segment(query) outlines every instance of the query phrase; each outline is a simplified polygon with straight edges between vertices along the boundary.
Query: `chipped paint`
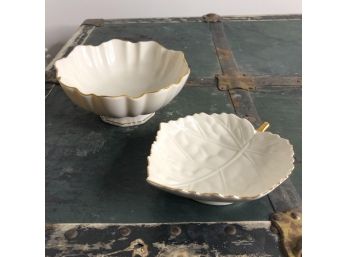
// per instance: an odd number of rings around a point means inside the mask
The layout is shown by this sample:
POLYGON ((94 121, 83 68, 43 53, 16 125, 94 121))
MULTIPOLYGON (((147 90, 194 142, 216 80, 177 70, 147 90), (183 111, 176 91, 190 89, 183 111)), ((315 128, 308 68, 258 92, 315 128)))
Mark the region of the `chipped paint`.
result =
POLYGON ((158 257, 198 257, 205 256, 207 255, 202 255, 202 250, 207 250, 209 249, 209 245, 205 243, 201 244, 194 243, 188 244, 184 244, 180 245, 176 244, 166 244, 162 242, 163 243, 153 243, 153 246, 159 250, 158 257))
MULTIPOLYGON (((53 247, 57 250, 61 251, 61 256, 67 255, 71 252, 87 252, 93 250, 100 250, 101 252, 105 251, 112 250, 114 245, 117 241, 115 239, 105 242, 101 241, 95 242, 92 244, 83 243, 85 244, 76 243, 76 242, 72 244, 68 242, 77 238, 80 232, 92 227, 102 230, 109 226, 102 224, 85 224, 81 225, 71 224, 60 224, 59 228, 55 225, 49 225, 45 228, 53 233, 50 235, 46 244, 46 247, 53 247), (69 245, 69 247, 65 246, 69 245)), ((132 252, 132 256, 144 257, 148 257, 148 250, 147 246, 142 239, 136 239, 129 244, 129 246, 123 249, 107 253, 101 253, 96 256, 102 257, 105 256, 112 256, 119 253, 126 252, 132 252)), ((125 240, 128 238, 120 238, 125 240)))
POLYGON ((252 240, 247 240, 248 239, 244 240, 237 240, 233 242, 234 245, 239 246, 246 246, 250 245, 249 246, 253 245, 253 244, 255 241, 251 239, 252 240))
POLYGON ((119 250, 111 252, 110 253, 97 255, 99 257, 115 256, 115 254, 123 253, 128 252, 132 252, 132 257, 147 257, 149 254, 148 250, 148 246, 146 245, 142 239, 137 239, 133 241, 132 241, 128 247, 122 250, 119 250))
POLYGON ((236 256, 254 257, 279 256, 278 239, 270 230, 270 222, 266 221, 258 222, 239 222, 219 223, 215 222, 203 223, 174 223, 160 224, 156 223, 140 224, 115 224, 111 223, 81 224, 55 224, 46 226, 46 256, 67 256, 76 255, 105 257, 112 256, 122 256, 145 257, 151 256, 170 257, 236 256), (232 227, 236 230, 232 233, 225 232, 227 227, 232 227), (252 249, 258 249, 257 253, 252 249))
POLYGON ((255 229, 270 229, 271 223, 268 221, 257 221, 259 222, 251 221, 244 221, 246 222, 241 222, 239 223, 243 228, 244 229, 248 231, 251 231, 255 229))

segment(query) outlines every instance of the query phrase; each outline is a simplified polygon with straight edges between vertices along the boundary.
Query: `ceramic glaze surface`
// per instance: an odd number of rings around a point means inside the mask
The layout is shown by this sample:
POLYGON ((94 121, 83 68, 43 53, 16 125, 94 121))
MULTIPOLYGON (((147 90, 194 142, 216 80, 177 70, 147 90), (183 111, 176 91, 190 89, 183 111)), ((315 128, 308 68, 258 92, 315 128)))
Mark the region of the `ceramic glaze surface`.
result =
POLYGON ((248 120, 240 118, 232 114, 209 114, 201 113, 165 123, 161 123, 156 139, 151 148, 151 154, 148 158, 148 183, 170 192, 210 203, 228 202, 257 199, 269 193, 283 182, 291 173, 294 167, 293 148, 289 141, 269 132, 258 132, 248 120))
POLYGON ((135 117, 141 115, 150 114, 169 103, 181 90, 189 76, 190 70, 182 52, 167 49, 153 41, 135 43, 114 39, 97 46, 77 46, 67 57, 57 61, 55 65, 57 72, 57 78, 65 92, 73 102, 81 107, 100 115, 113 118, 135 117))

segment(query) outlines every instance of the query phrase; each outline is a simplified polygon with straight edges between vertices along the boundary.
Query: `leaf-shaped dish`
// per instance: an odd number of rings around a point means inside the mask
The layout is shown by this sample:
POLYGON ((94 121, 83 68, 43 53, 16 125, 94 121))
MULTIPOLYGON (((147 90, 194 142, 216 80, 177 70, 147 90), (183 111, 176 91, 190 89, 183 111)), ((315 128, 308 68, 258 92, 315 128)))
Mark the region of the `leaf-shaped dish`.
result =
POLYGON ((294 167, 293 148, 289 141, 269 132, 258 132, 248 120, 240 118, 233 114, 209 114, 201 113, 165 123, 161 123, 156 139, 152 146, 150 155, 148 159, 148 175, 147 182, 154 186, 169 192, 209 204, 220 205, 228 204, 238 201, 244 201, 257 199, 269 193, 289 177, 294 167))

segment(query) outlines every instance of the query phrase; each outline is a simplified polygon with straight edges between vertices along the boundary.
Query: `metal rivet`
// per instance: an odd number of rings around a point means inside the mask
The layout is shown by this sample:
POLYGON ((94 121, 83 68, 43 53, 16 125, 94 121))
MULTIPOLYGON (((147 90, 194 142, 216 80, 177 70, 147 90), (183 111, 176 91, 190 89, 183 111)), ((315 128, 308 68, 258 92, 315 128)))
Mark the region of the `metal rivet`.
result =
POLYGON ((121 227, 119 230, 120 234, 125 237, 126 236, 130 235, 131 231, 130 228, 126 227, 121 227))
POLYGON ((229 235, 235 235, 237 231, 236 230, 235 226, 231 225, 229 225, 225 227, 224 232, 229 235))
POLYGON ((65 232, 64 235, 66 239, 71 240, 77 237, 78 235, 78 231, 74 228, 72 229, 71 229, 65 232))
POLYGON ((174 236, 177 236, 181 234, 181 232, 182 232, 180 227, 176 226, 172 226, 170 230, 170 234, 174 236))

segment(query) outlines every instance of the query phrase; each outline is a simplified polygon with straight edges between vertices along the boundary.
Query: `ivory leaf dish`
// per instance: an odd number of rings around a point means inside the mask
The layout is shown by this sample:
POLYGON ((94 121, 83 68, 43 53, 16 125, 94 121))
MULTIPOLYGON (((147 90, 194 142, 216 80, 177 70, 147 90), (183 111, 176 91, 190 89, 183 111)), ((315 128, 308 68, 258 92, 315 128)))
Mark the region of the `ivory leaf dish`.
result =
POLYGON ((151 148, 151 153, 148 159, 148 183, 163 190, 208 204, 219 205, 229 204, 234 202, 254 200, 262 197, 271 192, 289 177, 294 167, 293 148, 289 141, 269 132, 258 132, 248 120, 240 118, 233 114, 209 114, 201 113, 165 123, 161 123, 156 139, 151 148))
POLYGON ((117 39, 113 39, 96 46, 76 46, 68 56, 56 62, 57 78, 67 96, 77 105, 87 110, 100 115, 103 121, 120 126, 130 126, 142 124, 152 117, 156 111, 169 103, 182 89, 190 73, 189 67, 182 51, 169 50, 154 41, 145 41, 134 43, 117 39))

